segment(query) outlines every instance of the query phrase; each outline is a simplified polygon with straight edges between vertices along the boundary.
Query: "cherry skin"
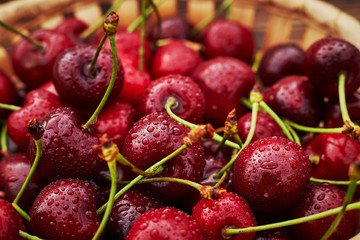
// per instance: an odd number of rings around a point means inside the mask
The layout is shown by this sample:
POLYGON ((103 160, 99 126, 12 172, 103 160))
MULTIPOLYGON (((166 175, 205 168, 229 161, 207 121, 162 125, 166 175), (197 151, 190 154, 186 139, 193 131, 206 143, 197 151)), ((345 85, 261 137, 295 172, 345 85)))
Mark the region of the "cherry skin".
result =
POLYGON ((142 239, 143 240, 159 239, 176 240, 202 240, 203 237, 199 228, 197 224, 193 218, 189 215, 175 208, 171 207, 167 207, 163 208, 157 209, 143 213, 134 223, 129 233, 126 238, 128 240, 142 239))
POLYGON ((322 114, 321 101, 317 96, 311 87, 308 79, 306 76, 302 76, 292 75, 293 76, 288 76, 282 79, 275 84, 263 94, 263 99, 274 111, 280 115, 285 117, 294 122, 299 123, 306 126, 312 126, 314 127, 318 125, 321 119, 322 114))
POLYGON ((250 64, 253 59, 254 49, 255 45, 254 38, 250 30, 246 27, 237 22, 229 20, 223 19, 218 19, 210 23, 204 31, 202 39, 204 46, 204 53, 208 58, 212 58, 220 56, 227 56, 237 58, 245 62, 250 64))
POLYGON ((157 49, 153 58, 152 63, 151 70, 151 74, 153 78, 157 78, 171 74, 177 74, 189 76, 194 70, 202 61, 202 59, 198 52, 191 48, 186 46, 185 42, 178 40, 173 40, 165 45, 157 49))
POLYGON ((262 83, 266 86, 270 86, 274 84, 281 79, 287 76, 292 75, 303 75, 304 51, 297 45, 293 43, 284 43, 282 44, 278 44, 266 50, 262 58, 258 69, 258 73, 262 83))
POLYGON ((97 192, 95 186, 88 182, 76 179, 63 179, 54 182, 45 187, 36 198, 29 212, 30 219, 30 229, 35 235, 45 239, 51 239, 55 240, 66 239, 87 240, 93 237, 100 223, 100 219, 96 213, 96 200, 97 192))
POLYGON ((241 115, 246 111, 240 103, 240 99, 243 97, 248 97, 250 91, 255 83, 255 74, 247 64, 237 59, 229 57, 218 57, 201 63, 195 70, 192 75, 192 79, 197 83, 203 92, 206 100, 206 104, 204 118, 216 126, 223 126, 227 116, 232 109, 237 108, 237 113, 241 115))
POLYGON ((26 150, 29 144, 30 137, 26 135, 26 127, 29 121, 35 118, 39 120, 47 113, 52 110, 62 106, 60 99, 56 96, 49 92, 44 90, 39 89, 37 90, 33 90, 26 95, 22 108, 11 113, 7 121, 7 130, 9 135, 12 139, 21 149, 26 150))
MULTIPOLYGON (((30 162, 28 158, 25 153, 17 153, 9 156, 3 159, 0 163, 0 188, 4 191, 6 199, 11 202, 15 199, 20 190, 24 183, 30 171, 31 167, 30 162)), ((18 205, 26 211, 29 210, 33 202, 37 195, 41 190, 45 186, 42 180, 36 172, 35 172, 28 186, 21 197, 18 205)))
POLYGON ((4 199, 0 199, 0 224, 1 228, 0 233, 0 239, 3 240, 19 240, 24 239, 19 236, 19 231, 25 231, 25 227, 24 224, 21 219, 19 214, 18 214, 10 203, 4 199))
MULTIPOLYGON (((140 169, 145 170, 149 167, 176 150, 183 145, 183 138, 188 135, 189 129, 168 116, 166 113, 153 113, 144 117, 134 124, 130 130, 123 144, 122 153, 125 158, 140 169)), ((186 149, 180 154, 163 165, 164 169, 161 173, 156 176, 160 177, 176 177, 196 182, 201 179, 205 163, 204 158, 204 150, 199 142, 186 149)), ((170 200, 176 199, 185 196, 193 189, 180 183, 166 182, 157 182, 144 185, 146 189, 163 199, 170 200)))
POLYGON ((49 92, 57 96, 59 96, 57 91, 56 90, 55 86, 52 81, 48 81, 50 82, 47 82, 40 86, 38 89, 41 89, 49 92))
POLYGON ((74 45, 79 45, 87 43, 91 44, 96 42, 96 40, 94 36, 90 36, 90 37, 86 39, 82 39, 80 35, 82 32, 86 30, 89 26, 84 22, 74 17, 70 17, 72 18, 67 18, 62 21, 55 29, 55 31, 63 34, 67 36, 73 44, 74 45))
POLYGON ((305 72, 309 77, 310 81, 320 95, 334 99, 338 99, 338 78, 340 73, 345 73, 346 77, 345 90, 347 97, 357 90, 360 85, 360 52, 353 44, 341 39, 329 37, 318 40, 314 43, 306 50, 304 58, 304 68, 305 72))
POLYGON ((274 229, 271 229, 263 231, 256 232, 255 240, 293 240, 289 232, 282 228, 278 228, 274 229))
MULTIPOLYGON (((83 130, 80 123, 75 114, 75 112, 68 108, 62 107, 54 110, 45 115, 39 122, 44 128, 44 133, 42 139, 42 147, 43 151, 38 164, 37 170, 38 174, 49 182, 55 180, 65 178, 70 178, 91 179, 97 176, 105 162, 100 158, 92 147, 100 144, 98 137, 83 130)), ((29 150, 30 161, 33 162, 36 154, 36 146, 34 141, 30 141, 29 150)))
MULTIPOLYGON (((215 141, 211 140, 208 140, 201 142, 204 149, 205 155, 215 155, 215 152, 219 145, 219 143, 215 141)), ((224 159, 228 161, 229 161, 232 155, 232 153, 233 149, 229 147, 225 146, 223 146, 217 154, 216 156, 224 159)))
POLYGON ((303 149, 299 145, 292 141, 282 137, 275 136, 262 139, 250 144, 241 151, 234 164, 233 175, 233 185, 235 192, 246 199, 254 211, 269 213, 285 210, 293 204, 299 195, 305 188, 311 176, 311 164, 308 156, 303 149))
MULTIPOLYGON (((0 103, 15 105, 18 97, 15 87, 8 77, 0 70, 0 103)), ((5 119, 10 113, 10 111, 4 109, 0 109, 0 117, 1 119, 5 119)))
POLYGON ((31 43, 23 39, 14 45, 11 54, 11 58, 15 73, 26 86, 28 90, 33 89, 52 79, 53 67, 57 58, 64 50, 73 46, 70 40, 64 35, 51 30, 41 29, 30 34, 30 36, 41 43, 44 49, 39 50, 31 43))
MULTIPOLYGON (((227 239, 223 237, 222 230, 226 228, 241 228, 257 226, 256 220, 249 206, 244 199, 232 192, 229 192, 217 200, 202 199, 194 206, 192 215, 198 224, 205 239, 214 240, 227 239)), ((254 239, 255 233, 247 233, 235 235, 228 239, 236 240, 249 240, 254 239)))
POLYGON ((144 116, 154 112, 165 112, 165 105, 170 97, 176 98, 177 106, 172 111, 179 117, 194 123, 198 123, 202 121, 205 107, 205 100, 202 91, 196 83, 191 78, 180 75, 167 75, 169 76, 162 77, 151 82, 140 98, 138 110, 140 116, 144 116))
MULTIPOLYGON (((172 16, 164 18, 163 18, 161 22, 161 30, 160 34, 159 39, 188 39, 191 27, 190 23, 187 22, 186 19, 179 16, 172 16)), ((157 22, 156 22, 151 25, 151 26, 149 30, 147 32, 147 36, 150 41, 158 40, 157 37, 158 31, 159 31, 157 22)))
POLYGON ((119 198, 115 202, 108 222, 107 229, 116 239, 124 239, 129 232, 131 227, 136 219, 146 212, 156 209, 164 207, 164 203, 143 191, 130 189, 126 192, 119 198))
MULTIPOLYGON (((89 72, 89 67, 96 50, 96 46, 77 46, 77 47, 66 50, 58 58, 54 67, 54 77, 53 81, 56 89, 61 99, 73 107, 86 110, 90 109, 94 110, 98 105, 102 99, 106 91, 111 79, 113 65, 111 52, 107 50, 101 50, 100 52, 94 68, 94 72, 89 72)), ((124 75, 123 68, 120 62, 118 62, 117 75, 110 95, 107 102, 108 103, 114 100, 121 90, 124 79, 124 75)))
POLYGON ((312 174, 313 177, 322 179, 337 180, 349 180, 348 171, 350 165, 356 158, 360 153, 360 146, 357 141, 352 139, 348 136, 344 134, 330 133, 319 133, 316 137, 312 139, 304 146, 305 150, 309 155, 310 157, 317 156, 319 157, 319 162, 314 164, 314 168, 312 174))
MULTIPOLYGON (((291 208, 290 217, 293 219, 315 214, 341 206, 344 200, 345 195, 345 191, 335 186, 325 183, 320 183, 316 184, 312 184, 307 187, 304 193, 291 208)), ((291 228, 293 235, 298 239, 318 240, 323 236, 335 219, 336 215, 331 216, 299 224, 293 225, 291 228)), ((349 239, 355 235, 357 227, 359 214, 356 210, 351 211, 346 211, 339 224, 330 237, 329 240, 342 239, 349 239)))
MULTIPOLYGON (((257 114, 257 118, 255 131, 252 139, 251 142, 255 142, 257 140, 268 137, 273 136, 280 136, 285 137, 285 135, 282 129, 281 128, 273 118, 268 114, 264 112, 259 111, 257 114)), ((247 113, 237 120, 237 128, 239 136, 243 142, 245 142, 247 137, 250 130, 251 124, 252 113, 247 113)))

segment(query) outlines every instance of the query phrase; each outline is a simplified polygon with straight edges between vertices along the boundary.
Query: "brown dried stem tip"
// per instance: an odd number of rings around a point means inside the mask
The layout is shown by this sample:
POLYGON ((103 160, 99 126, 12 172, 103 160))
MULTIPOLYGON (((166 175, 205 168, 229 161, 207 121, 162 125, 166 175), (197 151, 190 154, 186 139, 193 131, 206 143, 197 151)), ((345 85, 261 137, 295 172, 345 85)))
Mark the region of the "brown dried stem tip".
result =
POLYGON ((118 14, 116 12, 112 11, 113 12, 110 12, 108 16, 105 18, 103 26, 104 26, 104 31, 105 31, 107 35, 114 35, 117 31, 118 26, 119 18, 118 14))
POLYGON ((226 119, 225 124, 224 133, 229 135, 233 135, 237 133, 237 124, 236 109, 234 108, 228 115, 226 119))
POLYGON ((190 146, 199 141, 204 141, 213 137, 215 130, 210 123, 205 125, 201 125, 195 128, 191 129, 191 130, 188 135, 188 136, 183 139, 185 145, 190 146))
POLYGON ((207 199, 211 199, 215 200, 223 196, 227 193, 227 190, 223 188, 218 188, 206 185, 202 185, 199 190, 200 192, 201 197, 207 199))
POLYGON ((356 125, 353 122, 346 120, 344 122, 344 131, 343 129, 342 133, 347 135, 351 137, 351 138, 359 141, 360 144, 360 126, 356 125))
POLYGON ((44 131, 44 129, 42 125, 34 118, 29 121, 26 127, 26 134, 35 140, 38 140, 42 138, 44 131))
POLYGON ((250 90, 250 95, 249 97, 250 101, 252 104, 255 103, 260 103, 263 99, 263 97, 260 91, 260 87, 259 84, 254 84, 254 85, 251 91, 250 90))
POLYGON ((119 152, 119 150, 117 146, 106 133, 99 138, 101 144, 99 145, 94 145, 93 148, 98 154, 98 156, 108 162, 115 161, 116 157, 119 152))

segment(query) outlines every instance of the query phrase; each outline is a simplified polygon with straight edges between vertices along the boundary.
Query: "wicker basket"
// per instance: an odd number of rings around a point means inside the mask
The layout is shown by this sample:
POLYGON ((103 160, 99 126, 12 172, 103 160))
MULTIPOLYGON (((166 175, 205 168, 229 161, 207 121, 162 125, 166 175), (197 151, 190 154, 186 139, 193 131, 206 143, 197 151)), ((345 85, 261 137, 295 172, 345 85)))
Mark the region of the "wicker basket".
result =
MULTIPOLYGON (((356 19, 337 8, 323 1, 315 0, 234 0, 231 10, 232 19, 238 21, 252 29, 256 39, 256 47, 259 52, 277 43, 291 41, 297 43, 305 49, 316 40, 328 35, 341 37, 360 48, 360 22, 356 19)), ((16 0, 0 4, 0 20, 12 25, 25 32, 38 27, 47 28, 53 28, 66 16, 73 15, 87 23, 91 24, 103 16, 104 11, 114 0, 75 0, 16 0)), ((162 17, 180 14, 186 17, 190 23, 195 24, 208 15, 214 14, 220 2, 216 0, 166 0, 158 7, 162 17)), ((19 38, 0 29, 0 69, 9 75, 11 79, 18 83, 17 78, 13 73, 9 56, 9 51, 12 43, 19 38)), ((120 25, 127 26, 140 15, 139 0, 125 0, 117 11, 120 17, 120 25)), ((352 238, 360 240, 360 234, 352 238)))

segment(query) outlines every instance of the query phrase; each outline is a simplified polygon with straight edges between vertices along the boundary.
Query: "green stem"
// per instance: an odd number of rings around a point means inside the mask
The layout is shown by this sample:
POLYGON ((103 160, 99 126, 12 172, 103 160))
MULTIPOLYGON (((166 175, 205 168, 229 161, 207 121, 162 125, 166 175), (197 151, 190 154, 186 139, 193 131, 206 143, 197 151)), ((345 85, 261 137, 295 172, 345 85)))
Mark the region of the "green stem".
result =
POLYGON ((95 111, 88 121, 83 125, 83 129, 87 129, 93 124, 94 124, 98 116, 105 104, 109 96, 114 85, 117 74, 118 62, 117 54, 116 50, 115 35, 108 35, 111 45, 112 54, 113 66, 111 79, 108 87, 100 103, 95 111))
MULTIPOLYGON (((311 182, 322 183, 326 182, 331 184, 334 185, 348 185, 352 182, 350 181, 338 181, 332 180, 320 179, 311 177, 310 180, 311 182)), ((357 182, 356 180, 356 185, 360 185, 360 180, 358 180, 357 182)))
MULTIPOLYGON (((176 150, 172 153, 159 161, 146 170, 145 172, 150 172, 159 167, 171 159, 175 157, 180 154, 183 150, 187 148, 188 146, 184 144, 180 148, 176 150)), ((142 175, 138 175, 138 176, 125 186, 118 192, 117 192, 115 196, 115 200, 117 199, 129 189, 144 177, 142 175)), ((108 203, 106 203, 100 207, 97 211, 98 216, 99 215, 103 213, 108 203)))
POLYGON ((13 202, 12 205, 16 211, 20 214, 20 216, 28 222, 30 222, 30 218, 28 214, 17 204, 13 202))
POLYGON ((241 149, 243 145, 243 144, 238 134, 237 133, 233 135, 233 137, 238 145, 239 145, 241 149))
POLYGON ((14 200, 13 203, 18 204, 18 203, 20 199, 30 182, 37 168, 40 158, 42 154, 42 143, 41 138, 39 139, 34 141, 36 145, 36 155, 34 161, 32 165, 29 173, 26 179, 17 195, 14 200))
POLYGON ((299 124, 292 122, 288 120, 285 120, 285 123, 294 128, 298 130, 306 132, 321 133, 343 133, 341 132, 345 129, 343 127, 339 128, 318 128, 303 126, 299 124))
POLYGON ((244 144, 243 144, 242 148, 244 148, 248 145, 249 145, 254 135, 256 127, 257 115, 259 108, 259 103, 256 102, 252 104, 252 113, 251 124, 249 132, 244 144))
POLYGON ((132 171, 133 172, 138 175, 141 175, 145 177, 151 177, 160 173, 163 169, 161 166, 157 168, 152 171, 147 172, 142 170, 138 168, 133 164, 126 159, 121 153, 118 153, 116 156, 116 161, 120 163, 121 165, 130 167, 132 171))
POLYGON ((246 107, 250 109, 252 108, 252 105, 249 99, 247 98, 242 98, 241 101, 242 104, 246 107))
POLYGON ((345 86, 345 80, 346 82, 345 75, 343 74, 344 73, 340 74, 338 84, 338 88, 339 100, 340 108, 342 116, 342 118, 344 122, 347 121, 351 122, 350 116, 349 116, 346 104, 345 86))
POLYGON ((144 67, 144 51, 145 33, 145 24, 146 12, 147 4, 148 0, 142 0, 142 8, 141 12, 142 20, 140 26, 140 39, 139 58, 139 64, 138 68, 140 72, 142 72, 144 67))
POLYGON ((233 1, 234 0, 224 0, 220 6, 217 9, 214 15, 210 15, 201 20, 190 32, 190 36, 194 37, 195 36, 211 22, 216 18, 221 15, 224 11, 225 10, 229 8, 233 1))
MULTIPOLYGON (((158 182, 172 182, 184 184, 189 186, 199 191, 200 191, 200 188, 202 185, 198 183, 185 179, 170 177, 153 177, 155 178, 150 178, 141 180, 136 183, 138 184, 142 184, 158 182)), ((125 182, 119 182, 123 184, 125 182)))
POLYGON ((290 125, 290 124, 287 123, 286 120, 284 122, 287 128, 290 132, 293 137, 295 142, 300 146, 302 145, 301 142, 300 138, 296 132, 290 125))
POLYGON ((236 159, 239 155, 241 152, 243 148, 239 150, 237 154, 233 156, 230 160, 219 172, 214 175, 215 180, 216 179, 221 178, 222 175, 232 166, 236 159))
POLYGON ((21 230, 19 230, 19 236, 25 239, 32 240, 44 240, 40 238, 39 237, 28 234, 28 233, 21 230))
POLYGON ((226 140, 228 139, 229 135, 225 133, 224 134, 221 141, 217 147, 214 153, 214 155, 217 155, 224 145, 226 140))
POLYGON ((111 177, 111 186, 108 203, 107 204, 105 212, 99 227, 96 232, 93 238, 93 240, 101 239, 100 238, 105 228, 108 220, 110 216, 111 212, 115 199, 114 199, 116 191, 117 185, 117 180, 116 165, 116 161, 112 160, 114 161, 111 161, 107 162, 111 177))
POLYGON ((42 44, 38 41, 32 38, 31 37, 24 34, 12 27, 8 25, 2 21, 0 21, 0 26, 1 26, 10 31, 21 36, 24 39, 28 41, 34 45, 34 46, 40 50, 44 48, 43 47, 42 44))
POLYGON ((260 102, 260 107, 271 116, 272 116, 275 121, 276 121, 283 131, 287 137, 288 138, 293 141, 294 141, 294 139, 289 130, 279 116, 263 101, 260 102))
MULTIPOLYGON (((127 31, 128 32, 134 32, 136 28, 140 25, 144 18, 143 16, 140 16, 137 18, 128 26, 127 31)), ((145 17, 149 16, 152 12, 154 10, 151 6, 147 8, 145 12, 145 17)), ((166 0, 159 0, 154 3, 156 6, 160 6, 166 0)))
MULTIPOLYGON (((304 217, 299 218, 285 221, 281 222, 263 225, 259 226, 236 229, 234 229, 228 228, 223 231, 223 236, 228 237, 232 237, 230 236, 235 235, 243 233, 254 232, 272 229, 290 226, 293 225, 303 223, 310 221, 320 219, 329 216, 333 215, 341 211, 342 207, 338 207, 333 209, 329 210, 316 214, 311 215, 304 217)), ((349 210, 359 209, 360 207, 360 202, 356 202, 356 203, 349 204, 346 208, 347 212, 349 210)))
POLYGON ((7 139, 7 126, 5 121, 4 120, 3 125, 1 131, 1 135, 0 139, 1 143, 1 149, 3 154, 8 154, 7 139))
POLYGON ((257 72, 261 62, 262 57, 262 53, 261 52, 257 52, 259 53, 256 53, 254 63, 253 61, 252 68, 253 72, 255 73, 257 72))
POLYGON ((104 43, 108 36, 109 35, 105 34, 104 35, 101 40, 98 46, 94 56, 89 67, 89 72, 92 73, 94 71, 96 63, 97 60, 102 47, 104 43))
POLYGON ((114 11, 120 7, 124 0, 116 0, 106 13, 105 12, 104 17, 101 18, 93 24, 81 34, 81 38, 84 39, 85 39, 88 37, 100 27, 103 25, 105 19, 107 15, 108 16, 111 11, 114 11))
POLYGON ((13 105, 6 104, 2 103, 0 103, 0 108, 3 109, 14 111, 21 109, 21 107, 13 105))

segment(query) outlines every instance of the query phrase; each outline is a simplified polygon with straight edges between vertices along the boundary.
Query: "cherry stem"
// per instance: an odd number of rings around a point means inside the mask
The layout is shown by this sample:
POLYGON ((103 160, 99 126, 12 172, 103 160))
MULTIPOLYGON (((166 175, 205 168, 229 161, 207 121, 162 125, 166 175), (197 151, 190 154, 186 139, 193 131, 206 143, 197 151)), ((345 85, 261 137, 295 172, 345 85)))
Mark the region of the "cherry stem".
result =
POLYGON ((306 132, 321 133, 343 133, 341 132, 345 129, 343 127, 339 128, 318 128, 303 126, 301 125, 288 120, 283 121, 289 126, 290 126, 298 130, 306 132))
POLYGON ((104 35, 101 40, 98 46, 94 56, 89 67, 89 72, 92 73, 94 72, 96 63, 97 60, 100 52, 104 43, 108 36, 109 35, 105 34, 104 35))
POLYGON ((158 30, 156 34, 156 39, 159 39, 161 36, 161 23, 162 21, 160 13, 158 10, 157 6, 156 5, 153 1, 154 0, 148 0, 148 2, 154 11, 157 19, 157 24, 158 30))
MULTIPOLYGON (((311 177, 310 180, 311 182, 322 183, 326 182, 333 185, 350 185, 351 181, 337 181, 333 180, 321 179, 311 177)), ((356 181, 356 185, 360 185, 360 181, 358 181, 360 180, 356 181)))
MULTIPOLYGON (((176 101, 173 97, 169 97, 166 104, 165 103, 165 108, 170 117, 171 117, 177 121, 188 127, 192 129, 198 127, 198 125, 194 124, 183 119, 175 115, 171 110, 172 106, 176 106, 176 101)), ((240 149, 240 146, 237 144, 228 140, 226 140, 225 143, 226 146, 231 147, 235 149, 240 149)), ((222 141, 222 137, 219 134, 215 133, 214 134, 212 138, 212 139, 220 143, 222 141)))
POLYGON ((350 116, 349 116, 346 104, 345 86, 345 80, 346 82, 345 74, 342 73, 339 75, 338 86, 339 102, 342 118, 344 122, 346 121, 351 122, 350 116))
POLYGON ((232 136, 237 143, 240 147, 240 149, 243 145, 243 144, 238 134, 237 133, 232 136))
POLYGON ((26 35, 12 27, 2 21, 0 21, 0 26, 1 26, 10 31, 21 36, 24 39, 28 41, 34 45, 34 46, 40 50, 44 49, 43 48, 42 44, 38 41, 30 37, 31 36, 26 35))
POLYGON ((1 143, 1 152, 4 156, 8 156, 7 138, 7 128, 6 123, 4 120, 3 125, 1 131, 1 135, 0 139, 1 143))
POLYGON ((255 59, 253 63, 251 69, 252 67, 253 72, 255 73, 257 72, 260 65, 263 54, 261 52, 257 52, 255 56, 255 59))
POLYGON ((139 58, 139 64, 138 68, 140 72, 143 72, 144 64, 144 52, 145 34, 145 25, 146 11, 148 0, 142 0, 142 7, 141 14, 142 18, 140 26, 140 39, 139 58))
POLYGON ((111 213, 112 208, 115 200, 115 198, 114 198, 116 193, 117 185, 116 161, 112 160, 113 161, 107 161, 107 162, 111 177, 111 185, 109 197, 104 215, 100 224, 100 225, 92 239, 95 240, 100 239, 105 228, 111 213))
POLYGON ((28 222, 30 222, 30 218, 28 214, 17 204, 13 202, 12 205, 15 210, 20 214, 20 216, 28 222))
POLYGON ((287 123, 286 120, 284 122, 287 128, 290 132, 293 137, 295 142, 300 146, 302 145, 301 142, 300 138, 296 132, 290 125, 290 124, 287 123))
POLYGON ((81 38, 85 39, 91 35, 94 32, 101 27, 104 22, 104 20, 109 13, 110 15, 110 12, 114 11, 120 7, 124 0, 116 0, 106 13, 105 13, 103 18, 101 18, 96 22, 93 24, 81 34, 81 38))
MULTIPOLYGON (((269 224, 252 227, 243 228, 235 229, 228 228, 223 230, 223 235, 226 239, 226 237, 230 237, 233 235, 244 233, 254 232, 272 229, 278 228, 285 227, 298 224, 303 223, 310 221, 319 219, 336 214, 341 211, 342 207, 338 207, 333 209, 332 209, 319 213, 295 219, 269 224)), ((352 203, 348 205, 347 204, 346 211, 350 210, 359 209, 360 207, 360 202, 355 202, 357 203, 352 203)))
POLYGON ((0 108, 3 109, 14 111, 21 109, 21 107, 13 105, 6 104, 2 103, 0 103, 0 108))
POLYGON ((211 15, 206 17, 199 22, 190 32, 190 36, 193 37, 195 36, 202 30, 211 22, 216 18, 219 16, 226 10, 230 7, 233 2, 233 0, 226 0, 221 3, 221 4, 217 9, 214 15, 211 15))
POLYGON ((97 118, 105 104, 111 92, 115 82, 115 80, 117 76, 118 60, 116 50, 115 35, 108 35, 111 45, 113 64, 113 66, 111 79, 107 89, 100 103, 93 114, 87 122, 83 125, 83 129, 86 130, 93 124, 94 124, 97 118))
POLYGON ((44 240, 40 238, 39 237, 28 234, 28 233, 21 230, 19 230, 19 236, 25 239, 32 240, 44 240))
MULTIPOLYGON (((146 170, 145 172, 152 172, 159 167, 171 159, 175 157, 180 154, 183 150, 185 150, 188 146, 184 144, 179 148, 173 152, 169 155, 159 161, 146 170)), ((135 178, 125 186, 118 192, 116 194, 114 198, 115 200, 117 199, 128 190, 133 186, 144 177, 141 175, 139 175, 135 178)), ((96 210, 98 215, 99 215, 103 213, 108 203, 106 203, 96 210)))
MULTIPOLYGON (((226 179, 227 175, 228 176, 230 169, 231 168, 227 169, 228 170, 224 172, 221 177, 214 186, 214 188, 216 188, 220 187, 221 183, 222 185, 226 179)), ((216 179, 214 176, 212 177, 215 179, 216 179)))
POLYGON ((141 175, 145 177, 151 177, 158 174, 162 172, 163 168, 164 167, 160 166, 152 171, 147 172, 142 170, 138 168, 133 164, 126 159, 121 153, 118 153, 116 156, 116 161, 120 163, 121 165, 130 167, 132 171, 133 172, 138 175, 141 175))
MULTIPOLYGON (((136 28, 140 25, 143 20, 144 19, 151 14, 153 10, 155 9, 151 6, 147 8, 145 12, 145 17, 143 16, 142 15, 137 18, 128 26, 127 31, 128 32, 134 32, 136 28)), ((166 1, 164 0, 159 0, 155 2, 154 5, 159 6, 166 1)))
POLYGON ((221 141, 217 147, 214 153, 214 155, 217 155, 224 145, 226 140, 229 138, 229 134, 224 133, 224 134, 221 141))

